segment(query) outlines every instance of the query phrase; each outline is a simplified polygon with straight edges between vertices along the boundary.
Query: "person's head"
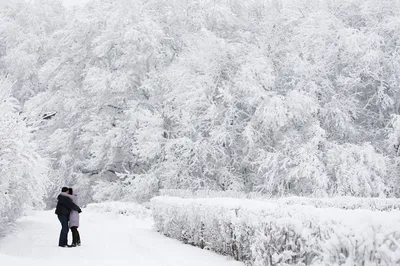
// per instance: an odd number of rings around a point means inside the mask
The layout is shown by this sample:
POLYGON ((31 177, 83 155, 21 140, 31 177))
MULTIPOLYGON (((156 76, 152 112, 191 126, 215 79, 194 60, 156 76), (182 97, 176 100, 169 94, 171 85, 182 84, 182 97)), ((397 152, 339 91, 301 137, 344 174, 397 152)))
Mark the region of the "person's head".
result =
POLYGON ((62 187, 61 192, 68 192, 68 188, 66 187, 62 187))
POLYGON ((73 195, 73 189, 72 188, 68 188, 68 194, 73 195))

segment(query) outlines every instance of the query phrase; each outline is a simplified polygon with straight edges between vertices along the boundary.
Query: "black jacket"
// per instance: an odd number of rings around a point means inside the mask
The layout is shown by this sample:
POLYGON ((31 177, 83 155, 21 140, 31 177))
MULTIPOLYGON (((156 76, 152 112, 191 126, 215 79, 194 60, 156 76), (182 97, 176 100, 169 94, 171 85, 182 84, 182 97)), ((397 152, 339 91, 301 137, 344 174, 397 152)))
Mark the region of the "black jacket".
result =
POLYGON ((69 216, 72 208, 72 210, 74 210, 78 211, 80 214, 81 210, 75 203, 73 203, 72 199, 67 196, 60 194, 57 198, 58 200, 55 212, 58 215, 62 215, 69 216))

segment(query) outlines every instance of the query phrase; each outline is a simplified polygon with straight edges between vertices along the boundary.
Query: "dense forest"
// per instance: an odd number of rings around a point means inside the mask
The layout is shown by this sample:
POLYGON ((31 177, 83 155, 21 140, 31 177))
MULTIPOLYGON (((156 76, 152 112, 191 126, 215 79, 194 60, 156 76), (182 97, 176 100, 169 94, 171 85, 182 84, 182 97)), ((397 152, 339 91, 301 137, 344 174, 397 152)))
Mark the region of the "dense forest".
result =
POLYGON ((257 192, 270 196, 296 195, 309 196, 350 195, 364 197, 391 197, 400 195, 399 163, 400 131, 400 3, 395 0, 219 0, 94 0, 82 7, 66 9, 60 0, 39 0, 35 1, 17 1, 0 12, 0 209, 10 203, 40 204, 41 197, 46 197, 48 205, 63 185, 74 186, 85 202, 104 200, 146 201, 161 189, 179 189, 257 192))

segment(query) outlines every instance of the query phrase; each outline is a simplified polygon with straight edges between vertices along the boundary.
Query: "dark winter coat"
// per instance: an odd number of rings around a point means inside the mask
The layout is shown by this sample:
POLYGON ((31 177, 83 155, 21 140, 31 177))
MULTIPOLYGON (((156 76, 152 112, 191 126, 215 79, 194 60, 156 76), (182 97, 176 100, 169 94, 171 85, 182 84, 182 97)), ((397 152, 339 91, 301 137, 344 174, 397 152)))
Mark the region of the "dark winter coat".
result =
POLYGON ((81 210, 72 200, 67 193, 61 193, 57 198, 58 200, 55 212, 58 215, 64 215, 69 217, 71 210, 75 210, 76 211, 80 214, 81 210))

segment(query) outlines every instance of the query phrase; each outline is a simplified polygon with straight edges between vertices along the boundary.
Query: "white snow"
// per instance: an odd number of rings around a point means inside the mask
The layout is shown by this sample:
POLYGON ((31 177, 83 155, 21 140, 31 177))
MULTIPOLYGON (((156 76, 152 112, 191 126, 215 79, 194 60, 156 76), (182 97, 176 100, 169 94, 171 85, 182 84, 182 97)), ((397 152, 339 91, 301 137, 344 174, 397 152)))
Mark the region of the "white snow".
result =
POLYGON ((238 266, 243 264, 205 250, 182 244, 178 241, 164 237, 152 229, 153 223, 151 219, 139 219, 132 216, 126 216, 110 212, 101 212, 84 208, 81 218, 81 226, 80 230, 83 246, 75 248, 61 248, 57 247, 60 225, 53 211, 47 211, 35 212, 28 216, 21 218, 17 224, 18 230, 0 241, 0 259, 1 265, 13 266, 22 265, 38 265, 42 266, 53 265, 61 266, 66 265, 78 266, 83 265, 108 265, 169 266, 238 266))

